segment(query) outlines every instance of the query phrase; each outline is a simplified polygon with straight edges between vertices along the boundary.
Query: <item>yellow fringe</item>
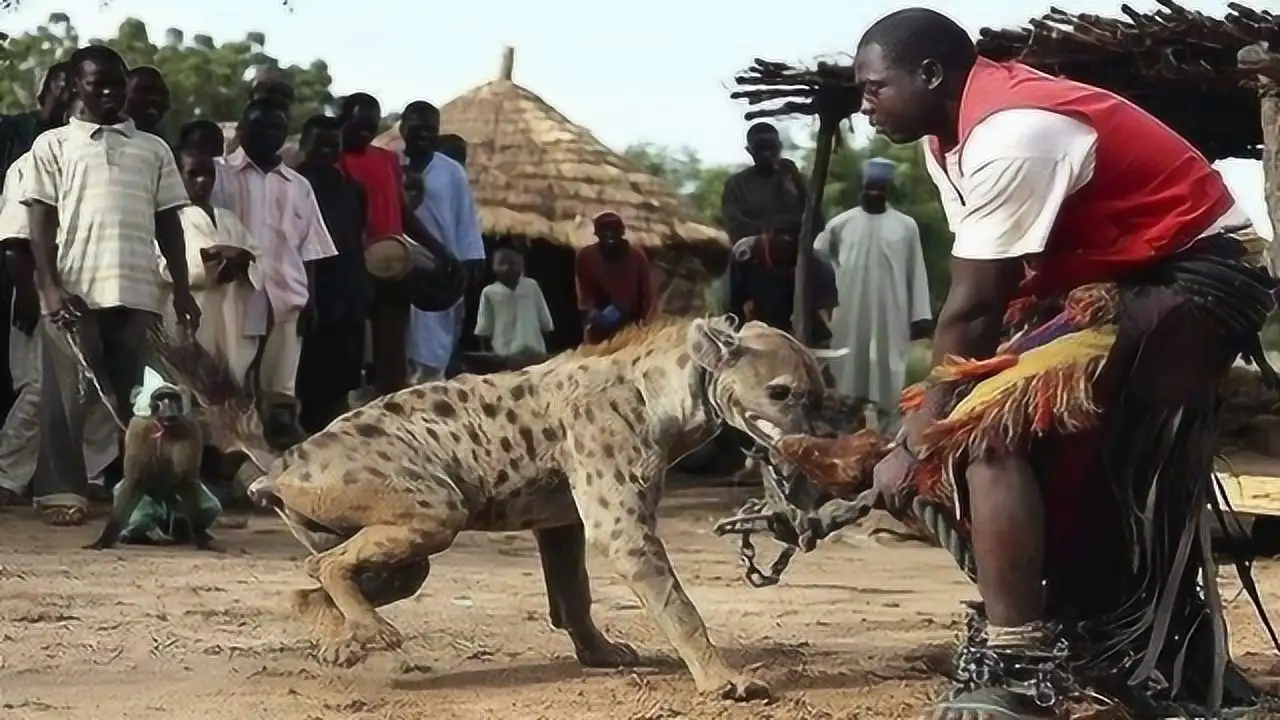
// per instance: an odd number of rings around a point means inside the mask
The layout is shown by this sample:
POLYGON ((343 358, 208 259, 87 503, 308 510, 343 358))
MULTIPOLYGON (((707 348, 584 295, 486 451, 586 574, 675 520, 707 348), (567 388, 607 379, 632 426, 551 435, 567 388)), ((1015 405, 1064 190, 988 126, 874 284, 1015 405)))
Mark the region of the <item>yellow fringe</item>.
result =
POLYGON ((946 459, 964 451, 974 455, 1014 448, 1021 449, 1031 437, 1049 432, 1072 433, 1085 429, 1098 420, 1099 408, 1093 403, 1093 384, 1114 342, 1115 326, 1102 326, 1069 334, 1027 351, 1016 358, 1016 363, 977 384, 946 418, 927 431, 924 454, 946 459))

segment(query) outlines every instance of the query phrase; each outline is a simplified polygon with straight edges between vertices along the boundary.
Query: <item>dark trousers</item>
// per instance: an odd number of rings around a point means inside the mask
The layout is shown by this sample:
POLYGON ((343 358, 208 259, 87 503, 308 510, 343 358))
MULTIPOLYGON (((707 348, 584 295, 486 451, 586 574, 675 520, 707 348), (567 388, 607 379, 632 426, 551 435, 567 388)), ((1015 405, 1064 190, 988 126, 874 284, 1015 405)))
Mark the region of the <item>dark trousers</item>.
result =
POLYGON ((299 423, 306 432, 315 434, 348 409, 348 393, 360 387, 364 345, 364 318, 356 318, 348 321, 322 322, 303 337, 297 380, 297 397, 300 405, 299 423))
MULTIPOLYGON (((70 346, 67 334, 48 323, 41 322, 38 332, 44 333, 41 357, 41 390, 39 412, 41 447, 33 488, 36 505, 83 505, 86 497, 87 474, 83 454, 85 417, 90 404, 97 400, 92 385, 82 380, 80 365, 70 346)), ((159 314, 123 307, 90 310, 79 322, 74 335, 81 352, 97 374, 104 392, 114 396, 114 410, 125 425, 132 417, 131 391, 142 382, 144 368, 149 358, 149 331, 160 319, 159 314)))
POLYGON ((410 304, 406 293, 394 285, 378 283, 370 309, 370 315, 375 394, 381 396, 403 389, 408 385, 408 368, 407 349, 410 314, 410 304))

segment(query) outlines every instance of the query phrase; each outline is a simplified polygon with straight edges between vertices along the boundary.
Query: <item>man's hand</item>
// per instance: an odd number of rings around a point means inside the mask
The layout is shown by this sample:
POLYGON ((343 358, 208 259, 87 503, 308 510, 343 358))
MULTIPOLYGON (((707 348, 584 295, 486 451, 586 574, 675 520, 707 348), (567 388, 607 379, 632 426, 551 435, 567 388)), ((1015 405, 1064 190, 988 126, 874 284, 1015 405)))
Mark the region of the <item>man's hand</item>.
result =
POLYGON ((13 310, 13 327, 28 336, 32 336, 38 324, 41 313, 40 297, 33 283, 29 279, 26 283, 18 282, 16 289, 13 310))
POLYGON ((297 331, 300 338, 309 334, 316 324, 317 315, 313 301, 309 300, 299 313, 297 324, 297 331))
POLYGON ((41 293, 44 308, 50 322, 65 330, 73 330, 76 324, 89 310, 87 303, 79 296, 58 285, 47 289, 41 293))
POLYGON ((173 296, 173 306, 179 325, 193 337, 198 330, 202 313, 197 302, 191 292, 189 288, 179 289, 175 288, 173 296))
POLYGON ((901 516, 910 506, 910 502, 915 492, 914 484, 910 480, 910 473, 919 462, 905 447, 899 445, 877 464, 873 472, 873 490, 876 496, 875 507, 885 509, 896 517, 901 516))

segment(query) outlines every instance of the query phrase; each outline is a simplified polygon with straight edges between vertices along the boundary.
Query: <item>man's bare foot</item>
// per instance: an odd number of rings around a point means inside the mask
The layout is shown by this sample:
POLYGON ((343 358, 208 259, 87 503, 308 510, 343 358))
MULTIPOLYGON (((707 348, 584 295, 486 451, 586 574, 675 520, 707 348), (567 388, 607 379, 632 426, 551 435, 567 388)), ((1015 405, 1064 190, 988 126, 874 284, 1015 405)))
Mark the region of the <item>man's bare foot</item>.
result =
POLYGON ((47 525, 59 527, 70 527, 83 525, 88 517, 86 508, 79 506, 46 506, 40 510, 40 517, 47 525))

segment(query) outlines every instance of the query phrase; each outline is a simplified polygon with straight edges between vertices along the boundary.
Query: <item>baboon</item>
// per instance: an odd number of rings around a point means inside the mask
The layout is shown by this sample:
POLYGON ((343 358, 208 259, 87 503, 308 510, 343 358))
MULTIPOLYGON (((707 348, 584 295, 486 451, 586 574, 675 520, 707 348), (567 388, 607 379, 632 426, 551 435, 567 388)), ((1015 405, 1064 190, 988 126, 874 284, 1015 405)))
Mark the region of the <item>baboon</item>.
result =
POLYGON ((145 495, 160 501, 176 500, 190 526, 190 536, 195 545, 202 550, 213 550, 212 537, 201 521, 200 500, 203 491, 200 478, 203 449, 203 432, 194 414, 189 394, 174 385, 163 385, 151 391, 149 401, 150 415, 134 415, 126 431, 124 453, 124 477, 116 493, 109 518, 99 538, 85 549, 103 549, 116 546, 123 530, 145 495))

